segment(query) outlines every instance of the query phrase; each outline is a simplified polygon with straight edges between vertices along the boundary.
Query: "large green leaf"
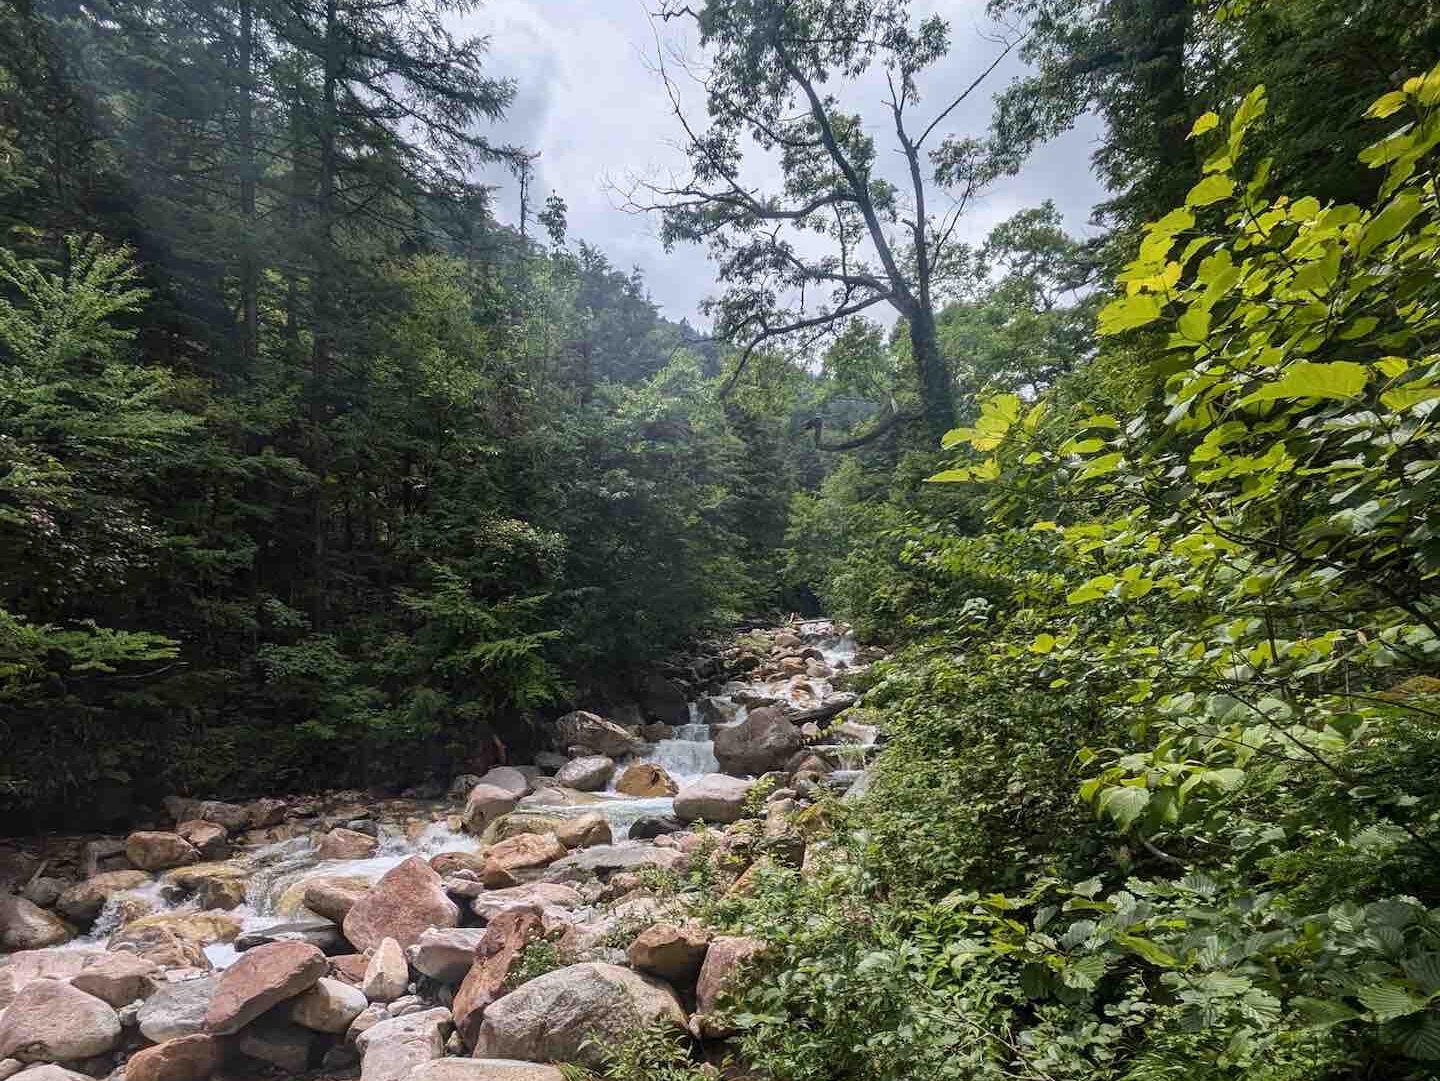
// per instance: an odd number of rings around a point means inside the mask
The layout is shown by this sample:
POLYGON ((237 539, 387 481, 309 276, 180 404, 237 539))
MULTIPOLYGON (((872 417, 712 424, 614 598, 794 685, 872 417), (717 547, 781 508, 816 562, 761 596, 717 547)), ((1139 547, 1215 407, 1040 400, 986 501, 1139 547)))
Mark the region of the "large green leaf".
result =
POLYGON ((1364 391, 1368 378, 1368 372, 1364 365, 1346 361, 1322 363, 1299 361, 1286 368, 1278 381, 1260 388, 1241 400, 1240 406, 1264 401, 1313 398, 1342 400, 1356 397, 1364 391))

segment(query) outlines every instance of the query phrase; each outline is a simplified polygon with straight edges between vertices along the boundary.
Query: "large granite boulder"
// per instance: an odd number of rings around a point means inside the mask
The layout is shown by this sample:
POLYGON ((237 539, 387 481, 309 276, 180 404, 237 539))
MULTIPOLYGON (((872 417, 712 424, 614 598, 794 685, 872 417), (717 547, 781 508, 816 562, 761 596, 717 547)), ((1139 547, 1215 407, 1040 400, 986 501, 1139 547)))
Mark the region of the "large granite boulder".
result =
POLYGON ((425 1063, 442 1057, 451 1020, 450 1012, 441 1007, 381 1021, 365 1029, 356 1039, 356 1046, 362 1056, 361 1081, 401 1081, 425 1063))
POLYGON ((56 908, 65 918, 88 923, 98 917, 105 904, 113 894, 143 887, 151 881, 151 876, 143 871, 132 869, 101 873, 69 887, 62 892, 56 903, 56 908))
POLYGON ((478 1038, 480 1023, 485 1009, 502 996, 511 968, 528 942, 543 931, 544 920, 542 910, 534 905, 510 909, 497 915, 489 924, 476 948, 470 969, 455 996, 452 1008, 456 1027, 467 1046, 473 1046, 478 1038))
POLYGON ((556 1066, 504 1059, 472 1058, 442 1058, 427 1063, 415 1069, 406 1081, 565 1081, 565 1076, 556 1066))
POLYGON ((421 856, 412 856, 389 871, 353 905, 345 917, 343 927, 345 936, 358 951, 379 946, 386 937, 394 938, 402 948, 415 944, 426 929, 433 927, 455 927, 461 922, 459 909, 446 893, 440 877, 421 856))
POLYGON ((702 927, 659 923, 648 928, 635 938, 626 951, 631 966, 637 970, 658 977, 677 987, 687 987, 693 985, 698 976, 708 948, 710 936, 702 927))
POLYGON ((520 834, 491 846, 485 853, 487 871, 492 866, 497 866, 507 872, 513 872, 547 866, 566 856, 568 850, 554 834, 520 834))
POLYGON ((556 970, 529 981, 489 1005, 484 1014, 476 1044, 476 1056, 517 1059, 538 1062, 576 1062, 596 1070, 603 1067, 603 1044, 618 1042, 661 1020, 683 1028, 687 1017, 674 992, 667 985, 623 967, 600 963, 583 963, 556 970))
POLYGON ((514 810, 521 798, 507 789, 492 785, 477 784, 469 793, 462 815, 462 820, 465 830, 475 834, 482 834, 491 823, 514 810))
POLYGON ((126 853, 131 862, 140 869, 153 872, 199 862, 201 858, 199 851, 177 833, 158 831, 138 831, 128 835, 126 843, 126 853))
POLYGON ((593 792, 603 790, 616 770, 616 763, 612 758, 602 755, 594 755, 577 758, 569 762, 557 772, 555 779, 560 785, 580 791, 593 792))
POLYGON ((563 749, 574 746, 584 748, 593 754, 617 758, 624 757, 637 749, 640 742, 621 726, 588 711, 577 710, 558 718, 552 726, 551 736, 556 748, 563 749))
POLYGON ((205 1031, 219 1035, 234 1033, 274 1006, 298 995, 312 987, 329 971, 328 961, 319 949, 304 942, 283 941, 259 946, 246 953, 220 975, 205 1015, 205 1031))
POLYGON ((552 908, 566 910, 580 907, 584 902, 582 895, 573 887, 558 882, 535 882, 505 889, 485 891, 474 898, 470 906, 476 916, 488 923, 497 918, 501 913, 510 909, 536 905, 543 909, 552 908))
POLYGON ((476 950, 485 933, 483 928, 457 928, 433 928, 424 932, 416 944, 407 950, 407 960, 416 971, 446 984, 458 984, 464 979, 473 964, 476 950))
POLYGON ((375 950, 368 963, 362 983, 363 994, 371 1002, 391 1002, 405 995, 409 982, 409 968, 403 950, 394 938, 386 937, 375 950))
POLYGON ((719 1038, 730 1034, 734 1030, 716 1015, 717 1007, 725 995, 735 989, 737 975, 744 965, 763 952, 766 946, 762 940, 744 936, 718 936, 711 942, 699 974, 696 990, 696 1015, 692 1020, 692 1029, 699 1038, 719 1038))
POLYGON ((0 1016, 0 1059, 13 1058, 23 1062, 76 1062, 113 1050, 121 1037, 121 1023, 115 1010, 105 1002, 58 980, 42 979, 26 984, 0 1016))
POLYGON ((103 1001, 117 1009, 153 994, 164 974, 159 965, 124 951, 107 951, 87 956, 84 966, 70 981, 72 986, 103 1001))
POLYGON ((598 812, 588 812, 575 818, 559 820, 553 831, 558 840, 569 850, 611 843, 613 839, 612 830, 604 815, 598 812))
POLYGON ((717 823, 732 823, 741 819, 744 802, 753 782, 721 774, 708 774, 682 787, 674 800, 674 815, 686 823, 700 820, 717 823))
POLYGON ((378 839, 368 834, 342 827, 338 827, 326 833, 320 840, 317 854, 321 860, 338 860, 342 861, 366 859, 373 855, 378 847, 378 839))
POLYGON ((179 1037, 141 1050, 130 1057, 125 1066, 125 1081, 204 1081, 219 1069, 224 1057, 222 1041, 205 1033, 179 1037))
POLYGON ((6 894, 0 896, 0 952, 23 951, 41 949, 61 944, 73 937, 73 931, 59 918, 25 898, 6 894))
POLYGON ((639 798, 655 798, 675 795, 679 787, 663 767, 650 763, 637 763, 631 765, 624 770, 616 784, 616 790, 623 794, 639 798))
POLYGON ((292 1022, 312 1031, 335 1034, 344 1033, 357 1016, 367 1007, 368 1001, 364 991, 332 977, 322 977, 310 988, 289 1001, 287 1015, 292 1022))
POLYGON ((530 780, 522 770, 509 766, 498 766, 491 769, 481 776, 476 783, 504 789, 521 798, 530 791, 532 786, 530 780))
POLYGON ((759 775, 774 770, 780 770, 803 743, 799 729, 776 708, 762 707, 751 711, 743 722, 718 729, 714 737, 714 753, 723 771, 734 776, 759 775))
POLYGON ((139 1032, 148 1040, 158 1043, 203 1032, 205 1018, 218 981, 217 977, 212 976, 165 984, 146 1000, 138 1015, 139 1032))

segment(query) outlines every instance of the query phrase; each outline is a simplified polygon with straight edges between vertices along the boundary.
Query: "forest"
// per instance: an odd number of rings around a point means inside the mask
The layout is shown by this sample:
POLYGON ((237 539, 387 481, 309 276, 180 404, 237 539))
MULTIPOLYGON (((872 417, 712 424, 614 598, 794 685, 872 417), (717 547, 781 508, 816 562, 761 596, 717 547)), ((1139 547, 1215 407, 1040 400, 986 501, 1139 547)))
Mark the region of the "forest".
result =
POLYGON ((1440 1075, 1440 351, 1440 9, 1423 0, 703 0, 652 0, 649 25, 690 36, 696 58, 658 54, 651 79, 683 166, 617 191, 615 211, 650 225, 666 252, 705 251, 713 277, 698 320, 666 316, 645 279, 572 230, 564 192, 534 192, 534 151, 495 134, 523 87, 494 73, 507 43, 458 33, 468 0, 18 0, 0 10, 0 834, 36 858, 15 878, 0 841, 0 950, 78 955, 84 942, 216 982, 194 1028, 146 1028, 147 994, 86 1053, 38 1052, 23 1003, 48 983, 0 957, 0 1078, 197 1081, 254 1070, 378 1081, 1408 1081, 1440 1075), (1082 236, 1051 200, 1010 213, 977 239, 966 228, 1051 141, 1094 123, 1089 165, 1105 192, 1082 236), (252 956, 322 949, 313 976, 225 1016, 252 956), (334 982, 361 996, 339 1028, 309 1022, 285 1000, 334 982), (235 924, 170 955, 134 929, 168 918, 167 951, 215 909, 235 924), (434 1055, 372 1034, 438 1012, 434 1055), (431 971, 428 946, 464 932, 463 965, 431 971), (176 910, 125 910, 124 894, 154 886, 176 910), (520 185, 520 213, 504 221, 494 176, 520 185), (95 874, 142 876, 71 905, 95 874), (180 1040, 208 1040, 202 1063, 158 1053, 180 1040), (277 1051, 281 1010, 303 1050, 277 1051), (978 101, 990 119, 976 131, 956 123, 978 101), (410 924, 384 907, 404 884, 410 924))

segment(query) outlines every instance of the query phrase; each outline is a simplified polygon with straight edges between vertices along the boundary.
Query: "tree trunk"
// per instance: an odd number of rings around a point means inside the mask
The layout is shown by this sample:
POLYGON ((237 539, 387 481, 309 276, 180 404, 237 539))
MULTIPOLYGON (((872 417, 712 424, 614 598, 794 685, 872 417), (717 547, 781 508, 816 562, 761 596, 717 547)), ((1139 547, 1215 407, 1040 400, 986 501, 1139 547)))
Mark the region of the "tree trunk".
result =
POLYGON ((919 384, 923 415, 928 435, 933 443, 933 449, 938 449, 941 438, 955 425, 955 407, 953 386, 945 359, 940 351, 933 312, 927 306, 917 305, 909 316, 909 332, 912 355, 919 384))

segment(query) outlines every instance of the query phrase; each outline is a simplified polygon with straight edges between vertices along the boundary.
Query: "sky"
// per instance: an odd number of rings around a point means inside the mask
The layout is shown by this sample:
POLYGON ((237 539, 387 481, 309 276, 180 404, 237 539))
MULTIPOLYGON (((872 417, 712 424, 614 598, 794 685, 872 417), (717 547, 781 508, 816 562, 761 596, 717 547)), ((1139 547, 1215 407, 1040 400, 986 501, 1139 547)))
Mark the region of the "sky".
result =
MULTIPOLYGON (((490 37, 489 73, 515 79, 517 94, 507 118, 488 133, 495 142, 520 145, 540 154, 536 164, 533 207, 554 191, 568 202, 569 241, 583 240, 603 250, 618 270, 642 269, 651 294, 666 316, 705 326, 699 303, 721 289, 703 247, 687 245, 666 253, 658 238, 658 220, 624 210, 622 193, 636 175, 663 178, 685 166, 679 143, 682 134, 655 69, 656 30, 646 12, 654 0, 486 0, 456 23, 455 32, 490 37)), ((1053 199, 1073 233, 1087 237, 1090 210, 1103 194, 1088 165, 1099 126, 1086 118, 1075 130, 1038 150, 1018 176, 1001 181, 967 216, 956 233, 979 242, 994 225, 1022 209, 1053 199)), ((952 51, 921 82, 922 101, 914 115, 925 123, 994 59, 999 47, 981 34, 995 31, 983 18, 984 0, 921 0, 914 5, 917 15, 937 11, 951 22, 952 51)), ((991 96, 1025 68, 1010 57, 979 92, 948 117, 942 131, 963 135, 983 135, 989 116, 991 96)), ((869 79, 836 88, 843 104, 872 118, 882 163, 891 147, 883 81, 869 79)), ((504 222, 518 221, 519 191, 513 178, 499 171, 485 178, 497 186, 497 214, 504 222)), ((659 29, 665 51, 699 58, 694 32, 672 22, 659 29)), ((761 185, 779 172, 757 158, 746 177, 761 185)), ((699 94, 686 94, 690 115, 703 120, 703 102, 699 94)))

